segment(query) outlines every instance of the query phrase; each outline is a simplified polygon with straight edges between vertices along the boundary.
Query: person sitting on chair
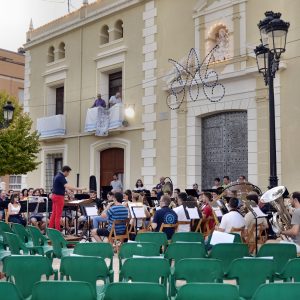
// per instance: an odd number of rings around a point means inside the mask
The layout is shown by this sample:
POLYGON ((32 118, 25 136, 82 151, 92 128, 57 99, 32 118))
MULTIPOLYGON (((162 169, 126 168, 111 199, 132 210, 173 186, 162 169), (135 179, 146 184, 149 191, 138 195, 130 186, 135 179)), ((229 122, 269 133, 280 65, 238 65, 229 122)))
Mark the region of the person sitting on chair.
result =
MULTIPOLYGON (((188 220, 189 222, 192 220, 188 219, 187 219, 183 203, 187 201, 187 194, 184 192, 178 194, 178 207, 172 209, 177 214, 178 218, 178 221, 183 221, 187 222, 188 220)), ((178 232, 189 232, 191 231, 191 227, 190 224, 180 224, 178 227, 178 232)))
MULTIPOLYGON (((160 200, 160 209, 156 211, 155 216, 154 214, 153 220, 151 226, 152 227, 154 231, 160 231, 161 225, 164 224, 176 224, 178 219, 177 215, 173 210, 169 208, 171 201, 170 197, 167 195, 163 195, 160 200)), ((164 231, 170 240, 172 236, 176 229, 172 228, 166 228, 164 231)))
POLYGON ((221 222, 218 228, 219 231, 226 232, 231 232, 232 228, 244 228, 246 224, 244 219, 243 217, 238 210, 239 200, 236 198, 230 198, 229 203, 230 210, 227 214, 223 215, 221 222))
POLYGON ((26 225, 26 221, 23 218, 20 212, 21 208, 21 206, 19 202, 19 197, 17 194, 13 194, 11 197, 10 203, 8 205, 8 222, 21 224, 24 226, 26 225))
MULTIPOLYGON (((110 236, 110 230, 111 232, 113 222, 118 220, 122 221, 127 219, 128 217, 128 208, 123 205, 122 206, 123 198, 123 194, 118 192, 114 194, 114 202, 107 205, 107 206, 100 216, 103 218, 107 218, 108 220, 108 227, 106 228, 94 228, 91 233, 97 242, 101 242, 101 236, 106 237, 110 236)), ((116 234, 119 235, 124 233, 126 229, 126 228, 125 224, 117 224, 115 227, 116 234)))

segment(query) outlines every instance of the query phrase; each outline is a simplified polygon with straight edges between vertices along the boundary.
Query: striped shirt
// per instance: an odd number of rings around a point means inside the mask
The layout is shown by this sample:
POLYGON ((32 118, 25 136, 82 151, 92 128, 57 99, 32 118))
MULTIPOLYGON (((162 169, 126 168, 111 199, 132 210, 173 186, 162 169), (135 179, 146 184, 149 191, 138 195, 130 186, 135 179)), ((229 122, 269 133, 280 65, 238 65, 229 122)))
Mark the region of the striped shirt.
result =
MULTIPOLYGON (((110 232, 112 227, 113 221, 116 220, 126 220, 128 217, 128 208, 122 205, 116 205, 111 207, 110 207, 108 211, 107 210, 108 222, 108 231, 110 232)), ((123 224, 116 224, 115 227, 116 233, 117 235, 122 234, 125 232, 126 226, 123 224)))

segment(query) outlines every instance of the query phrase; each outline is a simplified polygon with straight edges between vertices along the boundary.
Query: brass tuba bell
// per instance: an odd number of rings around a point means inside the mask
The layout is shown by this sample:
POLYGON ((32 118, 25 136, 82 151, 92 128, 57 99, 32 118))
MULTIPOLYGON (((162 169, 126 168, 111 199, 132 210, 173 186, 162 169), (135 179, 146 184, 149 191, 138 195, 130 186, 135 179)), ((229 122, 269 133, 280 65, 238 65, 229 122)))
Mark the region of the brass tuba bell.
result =
POLYGON ((165 194, 166 193, 170 194, 172 197, 173 191, 173 184, 171 178, 167 177, 165 177, 165 183, 162 188, 162 192, 165 194))

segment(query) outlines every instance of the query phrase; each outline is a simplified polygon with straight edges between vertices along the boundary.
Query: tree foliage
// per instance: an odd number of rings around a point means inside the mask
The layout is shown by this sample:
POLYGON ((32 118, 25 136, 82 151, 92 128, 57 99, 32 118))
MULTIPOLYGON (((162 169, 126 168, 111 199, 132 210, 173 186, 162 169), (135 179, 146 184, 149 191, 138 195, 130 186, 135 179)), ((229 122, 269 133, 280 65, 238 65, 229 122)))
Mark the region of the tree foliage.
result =
POLYGON ((19 104, 17 100, 9 96, 8 94, 1 92, 0 95, 0 124, 4 124, 3 107, 9 99, 15 107, 14 116, 12 121, 7 128, 0 128, 0 176, 8 174, 25 174, 28 172, 35 170, 40 163, 37 159, 37 156, 40 150, 39 139, 39 134, 35 131, 31 132, 32 121, 27 113, 24 113, 22 108, 19 104))

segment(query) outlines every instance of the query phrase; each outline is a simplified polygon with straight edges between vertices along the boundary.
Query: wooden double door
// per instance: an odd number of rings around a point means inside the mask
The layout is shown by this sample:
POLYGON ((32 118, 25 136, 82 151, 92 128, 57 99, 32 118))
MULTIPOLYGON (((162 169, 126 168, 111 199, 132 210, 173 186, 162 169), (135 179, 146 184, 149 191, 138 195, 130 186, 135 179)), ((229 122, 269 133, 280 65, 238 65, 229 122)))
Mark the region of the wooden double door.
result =
POLYGON ((115 173, 119 174, 119 179, 122 180, 124 172, 124 149, 120 148, 110 148, 100 152, 100 186, 108 186, 112 180, 113 174, 115 173))

